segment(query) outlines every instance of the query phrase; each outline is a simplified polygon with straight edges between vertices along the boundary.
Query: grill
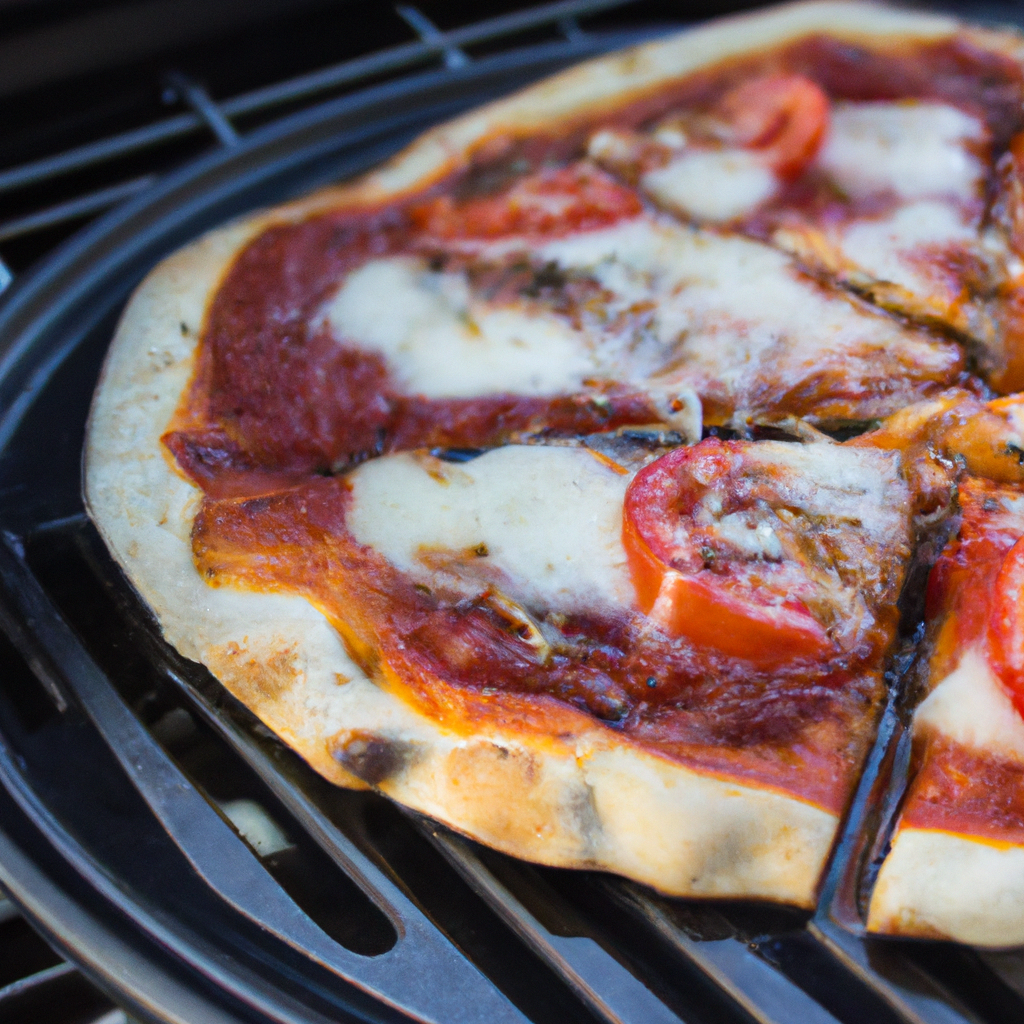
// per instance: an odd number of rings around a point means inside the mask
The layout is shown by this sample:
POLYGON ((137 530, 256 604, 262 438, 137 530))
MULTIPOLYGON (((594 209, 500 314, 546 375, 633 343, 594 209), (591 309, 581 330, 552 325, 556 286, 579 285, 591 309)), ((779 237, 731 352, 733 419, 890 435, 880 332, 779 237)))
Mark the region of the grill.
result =
MULTIPOLYGON (((869 939, 863 933, 859 904, 880 851, 864 845, 865 826, 891 819, 908 750, 902 708, 890 704, 814 914, 755 904, 670 900, 612 876, 535 867, 484 849, 373 794, 338 790, 323 782, 199 667, 169 649, 81 509, 79 460, 89 399, 119 311, 134 285, 159 258, 216 222, 370 167, 429 125, 580 59, 664 31, 667 11, 653 4, 570 0, 441 29, 418 8, 397 7, 386 46, 215 101, 197 79, 172 66, 153 81, 170 112, 137 126, 27 157, 0 170, 0 249, 17 275, 0 309, 0 882, 11 898, 0 898, 0 1020, 117 1023, 129 1019, 190 1022, 394 1021, 667 1024, 864 1024, 980 1024, 1024 1020, 1024 953, 983 953, 950 944, 869 939)), ((1009 22, 1019 7, 988 4, 959 10, 1009 22)), ((63 138, 56 117, 48 138, 63 138)))

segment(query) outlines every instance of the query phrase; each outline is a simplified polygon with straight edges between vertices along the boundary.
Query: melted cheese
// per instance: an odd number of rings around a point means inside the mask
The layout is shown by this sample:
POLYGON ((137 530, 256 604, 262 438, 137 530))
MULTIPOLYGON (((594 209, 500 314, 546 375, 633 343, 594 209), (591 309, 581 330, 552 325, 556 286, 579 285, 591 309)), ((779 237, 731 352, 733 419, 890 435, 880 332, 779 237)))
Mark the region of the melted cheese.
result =
MULTIPOLYGON (((576 319, 535 299, 498 304, 474 294, 464 273, 435 272, 419 259, 400 257, 370 261, 347 277, 323 313, 337 339, 382 353, 399 385, 408 393, 437 397, 462 397, 503 392, 542 395, 576 392, 593 380, 614 380, 645 392, 662 408, 662 418, 688 437, 699 437, 701 407, 693 392, 716 394, 737 407, 738 418, 773 408, 774 396, 825 372, 857 382, 882 378, 911 364, 921 376, 946 373, 950 356, 930 339, 820 286, 797 270, 790 256, 758 241, 684 226, 666 217, 644 215, 605 229, 581 233, 531 247, 526 254, 534 263, 549 262, 596 280, 605 294, 586 301, 576 319)), ((479 256, 500 261, 518 258, 514 239, 480 246, 479 256)))
POLYGON ((752 213, 775 193, 779 180, 750 150, 728 149, 717 150, 693 149, 680 155, 665 166, 643 174, 641 187, 662 206, 700 220, 726 222, 752 213))
POLYGON ((626 337, 621 358, 630 378, 654 378, 666 387, 708 378, 740 398, 766 380, 783 387, 807 377, 824 354, 845 354, 852 375, 877 376, 881 372, 870 364, 899 353, 925 371, 945 359, 926 338, 908 331, 889 318, 856 305, 841 294, 826 291, 796 270, 789 256, 759 242, 643 217, 613 227, 554 241, 540 247, 539 256, 564 267, 589 273, 614 295, 622 311, 646 301, 655 305, 653 330, 641 338, 626 337))
POLYGON ((905 101, 900 102, 838 103, 833 106, 829 136, 818 158, 819 165, 849 196, 862 197, 886 191, 904 199, 944 196, 966 201, 980 197, 985 169, 965 143, 984 141, 986 133, 982 122, 955 107, 936 103, 905 101))
POLYGON ((495 392, 508 392, 526 395, 548 395, 579 390, 584 379, 595 374, 597 363, 584 338, 558 317, 511 306, 493 306, 474 297, 463 274, 431 272, 423 261, 408 256, 369 261, 348 276, 324 312, 335 337, 384 356, 395 380, 404 391, 433 398, 466 397, 495 392))
POLYGON ((964 653, 956 669, 939 683, 919 707, 914 717, 914 730, 919 733, 937 732, 944 737, 970 749, 1024 762, 1024 721, 989 666, 983 652, 975 647, 964 653))
POLYGON ((901 502, 892 500, 905 497, 897 453, 865 447, 849 447, 826 443, 799 444, 783 442, 763 441, 756 446, 758 462, 776 466, 789 472, 783 477, 790 491, 787 505, 804 510, 812 516, 853 524, 876 543, 882 544, 906 531, 906 509, 901 502))
POLYGON ((456 465, 413 454, 386 456, 367 463, 351 473, 352 501, 347 521, 355 539, 376 549, 393 564, 430 587, 447 586, 475 595, 491 583, 535 612, 631 607, 634 598, 621 539, 623 497, 630 477, 614 471, 583 448, 507 446, 489 452, 468 463, 456 465))
POLYGON ((965 221, 959 211, 947 203, 932 201, 921 201, 900 208, 888 216, 877 220, 866 219, 854 221, 842 233, 840 244, 844 257, 868 273, 876 280, 894 283, 918 294, 927 295, 934 290, 947 290, 948 271, 939 265, 932 271, 928 265, 949 250, 976 248, 978 241, 977 231, 965 221))

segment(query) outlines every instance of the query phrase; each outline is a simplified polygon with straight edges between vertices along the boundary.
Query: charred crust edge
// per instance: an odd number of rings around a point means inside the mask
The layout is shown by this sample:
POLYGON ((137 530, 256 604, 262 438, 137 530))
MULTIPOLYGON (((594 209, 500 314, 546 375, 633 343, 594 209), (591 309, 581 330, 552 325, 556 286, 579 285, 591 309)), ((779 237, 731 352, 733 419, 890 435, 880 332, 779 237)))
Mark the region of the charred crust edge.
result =
POLYGON ((333 759, 350 773, 369 785, 376 786, 404 773, 418 759, 420 751, 417 744, 407 741, 363 730, 355 730, 335 737, 329 744, 330 753, 333 759))

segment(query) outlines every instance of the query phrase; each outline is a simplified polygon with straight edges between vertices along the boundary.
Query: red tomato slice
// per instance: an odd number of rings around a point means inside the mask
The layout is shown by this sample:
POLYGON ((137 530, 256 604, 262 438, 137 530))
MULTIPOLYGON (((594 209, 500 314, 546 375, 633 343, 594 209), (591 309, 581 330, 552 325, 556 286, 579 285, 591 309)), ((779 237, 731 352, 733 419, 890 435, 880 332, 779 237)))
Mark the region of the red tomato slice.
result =
POLYGON ((996 578, 988 625, 989 661, 994 671, 1009 694, 1017 710, 1024 716, 1024 538, 1020 538, 1005 555, 996 578))
POLYGON ((756 445, 707 439, 692 447, 677 449, 638 472, 625 494, 623 541, 641 609, 669 634, 764 666, 834 654, 836 648, 800 596, 814 597, 815 585, 803 563, 776 549, 768 559, 743 550, 742 529, 766 530, 774 492, 777 507, 786 508, 783 480, 777 490, 764 472, 752 486, 750 469, 756 465, 756 445), (737 519, 747 524, 741 528, 741 547, 730 541, 737 519))
POLYGON ((457 204, 447 195, 411 209, 411 216, 416 226, 438 239, 498 239, 511 236, 546 237, 609 226, 621 219, 638 215, 643 206, 635 192, 622 186, 604 172, 582 163, 563 168, 543 170, 518 180, 509 188, 495 195, 473 198, 457 204))
POLYGON ((798 75, 773 75, 748 81, 728 92, 719 103, 718 112, 731 126, 738 144, 761 152, 771 168, 784 177, 797 176, 816 155, 826 135, 829 123, 829 98, 815 82, 798 75))

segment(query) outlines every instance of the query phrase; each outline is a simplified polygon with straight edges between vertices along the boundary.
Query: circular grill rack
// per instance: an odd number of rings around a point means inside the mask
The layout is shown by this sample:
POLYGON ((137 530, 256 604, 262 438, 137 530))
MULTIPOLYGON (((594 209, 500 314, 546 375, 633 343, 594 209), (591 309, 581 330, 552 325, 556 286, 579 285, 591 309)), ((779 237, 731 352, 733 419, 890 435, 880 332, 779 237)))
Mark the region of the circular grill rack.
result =
MULTIPOLYGON (((170 650, 82 511, 80 456, 89 401, 116 318, 135 285, 160 258, 217 223, 368 169, 430 125, 580 59, 639 39, 637 33, 604 36, 567 32, 566 38, 467 62, 439 46, 446 65, 327 102, 238 138, 221 125, 222 148, 177 171, 76 236, 6 294, 0 312, 0 675, 0 882, 41 932, 128 1012, 145 1021, 255 1021, 620 1022, 626 1024, 857 1023, 961 1024, 1024 1019, 1024 955, 986 954, 948 944, 872 940, 862 934, 857 904, 867 828, 889 814, 886 784, 907 754, 900 716, 890 706, 814 915, 761 905, 673 901, 611 876, 534 867, 484 849, 372 794, 329 787, 201 669, 170 650), (238 809, 247 808, 277 840, 268 847, 238 809)), ((30 986, 0 992, 9 1019, 30 1019, 30 986)), ((55 964, 45 981, 65 984, 69 968, 55 964)))

